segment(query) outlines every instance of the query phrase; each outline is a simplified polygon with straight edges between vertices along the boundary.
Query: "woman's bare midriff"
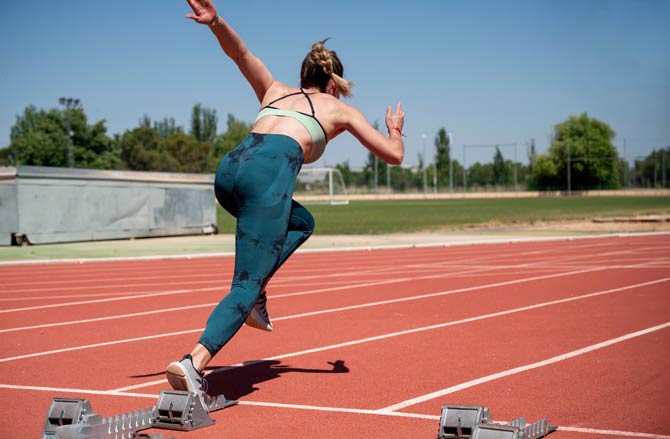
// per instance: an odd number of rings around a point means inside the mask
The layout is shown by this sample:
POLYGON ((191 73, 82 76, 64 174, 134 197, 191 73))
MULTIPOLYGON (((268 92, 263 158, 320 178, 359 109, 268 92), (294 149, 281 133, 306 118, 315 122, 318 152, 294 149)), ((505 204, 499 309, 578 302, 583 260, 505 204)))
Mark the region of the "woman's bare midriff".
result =
POLYGON ((291 118, 279 116, 265 116, 254 124, 251 130, 252 133, 265 134, 274 134, 285 135, 294 139, 301 147, 305 158, 309 158, 312 146, 312 140, 310 135, 306 128, 299 122, 291 118))

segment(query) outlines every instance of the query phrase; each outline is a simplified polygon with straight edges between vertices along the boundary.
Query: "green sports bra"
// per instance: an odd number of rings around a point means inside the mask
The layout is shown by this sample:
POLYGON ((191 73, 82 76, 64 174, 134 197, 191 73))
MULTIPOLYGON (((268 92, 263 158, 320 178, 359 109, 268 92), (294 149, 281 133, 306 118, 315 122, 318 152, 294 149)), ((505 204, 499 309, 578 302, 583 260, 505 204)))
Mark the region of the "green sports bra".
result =
POLYGON ((301 123, 308 131, 312 139, 312 146, 310 156, 305 158, 305 164, 312 163, 319 159, 325 150, 327 142, 327 138, 325 130, 318 120, 316 119, 313 105, 309 96, 301 87, 299 92, 291 93, 275 100, 271 102, 266 106, 261 109, 256 119, 256 121, 266 116, 274 116, 289 117, 294 119, 301 123), (308 100, 312 113, 311 115, 301 112, 293 110, 286 110, 271 106, 278 101, 290 96, 298 95, 303 94, 308 100))

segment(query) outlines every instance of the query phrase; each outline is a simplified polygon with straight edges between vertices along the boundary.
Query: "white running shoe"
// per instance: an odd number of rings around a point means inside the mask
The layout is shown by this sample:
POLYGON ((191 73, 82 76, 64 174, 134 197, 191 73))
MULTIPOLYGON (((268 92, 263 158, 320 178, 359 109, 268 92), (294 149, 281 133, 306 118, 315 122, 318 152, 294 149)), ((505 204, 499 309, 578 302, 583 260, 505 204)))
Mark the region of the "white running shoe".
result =
POLYGON ((193 364, 191 355, 187 354, 181 360, 170 363, 167 368, 166 375, 168 381, 174 390, 187 391, 196 394, 201 400, 203 408, 209 411, 209 403, 210 399, 207 393, 207 382, 202 373, 195 369, 193 364))
POLYGON ((254 328, 267 331, 272 331, 273 327, 267 310, 267 299, 266 292, 263 290, 247 318, 245 324, 254 328))

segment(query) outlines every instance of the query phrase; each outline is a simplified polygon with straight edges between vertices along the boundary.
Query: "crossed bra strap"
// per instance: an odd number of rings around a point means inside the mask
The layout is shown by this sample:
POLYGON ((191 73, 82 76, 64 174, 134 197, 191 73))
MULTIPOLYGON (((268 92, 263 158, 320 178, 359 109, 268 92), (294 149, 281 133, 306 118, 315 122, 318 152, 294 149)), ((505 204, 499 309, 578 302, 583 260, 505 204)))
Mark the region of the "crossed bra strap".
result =
POLYGON ((311 100, 309 96, 304 90, 301 86, 300 91, 288 94, 281 97, 269 103, 265 108, 271 107, 273 104, 283 99, 288 97, 297 95, 302 94, 305 96, 310 106, 310 108, 312 113, 312 117, 316 118, 315 113, 315 111, 311 100))

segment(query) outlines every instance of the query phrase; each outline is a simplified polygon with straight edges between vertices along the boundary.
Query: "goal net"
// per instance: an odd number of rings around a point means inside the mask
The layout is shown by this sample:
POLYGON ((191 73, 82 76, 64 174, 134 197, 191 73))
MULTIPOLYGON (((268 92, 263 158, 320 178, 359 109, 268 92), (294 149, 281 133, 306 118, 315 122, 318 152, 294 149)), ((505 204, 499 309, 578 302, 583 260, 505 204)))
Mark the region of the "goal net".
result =
POLYGON ((341 172, 335 168, 311 168, 307 167, 301 169, 297 181, 294 194, 295 198, 302 203, 307 204, 327 204, 336 205, 349 203, 349 199, 344 181, 341 172))

